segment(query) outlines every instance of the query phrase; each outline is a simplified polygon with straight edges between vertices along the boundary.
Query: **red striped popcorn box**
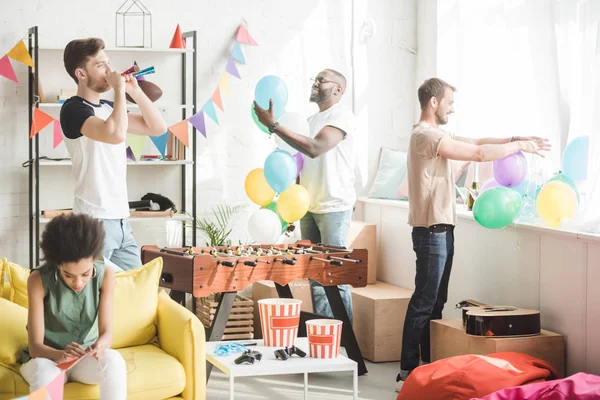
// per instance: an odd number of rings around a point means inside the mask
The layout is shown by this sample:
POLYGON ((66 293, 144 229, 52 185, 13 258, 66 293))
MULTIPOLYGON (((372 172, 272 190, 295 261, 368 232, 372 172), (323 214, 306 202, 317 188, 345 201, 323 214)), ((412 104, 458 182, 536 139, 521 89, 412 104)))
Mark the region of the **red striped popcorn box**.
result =
POLYGON ((297 337, 302 301, 297 299, 276 298, 258 300, 259 310, 264 342, 265 346, 284 347, 295 345, 297 337))
POLYGON ((306 321, 310 357, 315 358, 335 358, 339 356, 342 326, 343 322, 339 320, 327 319, 315 319, 306 321))

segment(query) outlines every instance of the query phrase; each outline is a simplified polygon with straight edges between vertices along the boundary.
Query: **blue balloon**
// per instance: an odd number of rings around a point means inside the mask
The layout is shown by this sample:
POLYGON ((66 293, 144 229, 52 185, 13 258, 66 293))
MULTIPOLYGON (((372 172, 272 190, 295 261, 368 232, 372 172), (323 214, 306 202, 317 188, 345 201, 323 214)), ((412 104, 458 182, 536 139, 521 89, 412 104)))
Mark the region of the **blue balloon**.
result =
POLYGON ((276 150, 269 155, 265 161, 264 168, 264 175, 269 185, 275 192, 280 193, 284 191, 294 182, 297 175, 297 167, 295 158, 285 150, 276 150))
POLYGON ((583 181, 587 179, 589 140, 590 142, 589 136, 581 136, 583 137, 578 137, 571 141, 566 147, 563 153, 562 160, 562 170, 565 175, 575 182, 583 181))
POLYGON ((255 100, 260 107, 264 109, 269 109, 269 100, 272 98, 275 117, 278 120, 285 112, 285 108, 287 104, 288 96, 288 90, 286 84, 278 76, 268 75, 259 80, 255 89, 255 100))

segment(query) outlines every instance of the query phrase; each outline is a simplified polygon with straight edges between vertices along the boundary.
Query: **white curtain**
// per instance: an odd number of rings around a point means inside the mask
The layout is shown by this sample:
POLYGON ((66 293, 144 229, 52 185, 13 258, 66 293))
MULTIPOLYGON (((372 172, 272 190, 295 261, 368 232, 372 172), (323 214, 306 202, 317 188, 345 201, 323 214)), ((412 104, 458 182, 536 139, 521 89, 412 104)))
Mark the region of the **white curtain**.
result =
POLYGON ((578 136, 589 135, 591 144, 588 171, 588 180, 580 185, 582 199, 577 217, 570 222, 570 227, 586 230, 595 230, 600 216, 600 157, 596 156, 600 147, 600 90, 598 51, 599 42, 600 0, 439 0, 438 5, 438 22, 437 75, 457 87, 458 91, 455 96, 455 114, 447 128, 462 136, 479 137, 509 137, 515 135, 532 135, 548 137, 554 149, 545 159, 529 156, 530 178, 541 183, 560 170, 561 153, 569 141, 578 136))

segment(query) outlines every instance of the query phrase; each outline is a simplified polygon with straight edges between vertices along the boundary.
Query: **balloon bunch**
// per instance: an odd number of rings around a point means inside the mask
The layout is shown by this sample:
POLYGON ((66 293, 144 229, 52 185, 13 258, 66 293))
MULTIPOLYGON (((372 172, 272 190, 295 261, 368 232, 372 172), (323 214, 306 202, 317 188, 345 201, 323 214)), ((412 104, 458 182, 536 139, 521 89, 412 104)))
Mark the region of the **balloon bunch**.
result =
MULTIPOLYGON (((289 224, 297 221, 305 215, 309 206, 309 193, 303 186, 294 183, 304 164, 302 154, 274 134, 278 148, 267 156, 263 168, 256 168, 247 175, 245 182, 245 190, 250 200, 261 207, 251 215, 248 224, 248 232, 253 241, 260 243, 276 243, 289 224)), ((263 109, 269 109, 269 101, 273 100, 273 109, 277 122, 296 133, 308 135, 308 123, 299 113, 285 112, 288 96, 288 91, 284 82, 278 77, 270 75, 262 78, 257 84, 255 90, 255 101, 263 109)), ((251 111, 254 122, 264 132, 270 134, 269 130, 258 120, 253 105, 251 111)))
POLYGON ((495 229, 504 227, 513 222, 518 217, 535 218, 539 216, 548 226, 559 228, 562 219, 573 217, 579 205, 579 195, 577 184, 587 179, 587 170, 589 146, 589 137, 585 136, 574 139, 568 144, 563 153, 561 161, 562 169, 542 185, 538 185, 526 179, 528 171, 526 158, 521 152, 515 153, 493 163, 494 177, 488 180, 483 184, 473 207, 473 215, 477 222, 486 228, 495 229))

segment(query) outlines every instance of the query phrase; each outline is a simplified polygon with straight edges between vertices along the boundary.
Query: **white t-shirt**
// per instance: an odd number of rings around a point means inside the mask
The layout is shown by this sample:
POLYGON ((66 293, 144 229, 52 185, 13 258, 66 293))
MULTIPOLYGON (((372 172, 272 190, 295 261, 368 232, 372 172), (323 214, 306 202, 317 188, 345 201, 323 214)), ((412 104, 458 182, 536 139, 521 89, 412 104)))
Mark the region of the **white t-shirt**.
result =
POLYGON ((78 96, 74 96, 67 100, 61 108, 60 121, 65 138, 65 142, 72 161, 72 170, 75 181, 74 202, 73 209, 74 213, 84 213, 99 219, 120 219, 130 217, 126 178, 127 166, 126 143, 114 144, 108 144, 90 139, 82 135, 80 131, 83 124, 91 115, 105 120, 112 114, 114 103, 102 99, 99 104, 93 104, 78 96))
POLYGON ((310 138, 314 138, 325 126, 331 126, 342 130, 345 134, 344 139, 333 148, 320 156, 313 159, 305 156, 303 168, 301 173, 300 182, 308 191, 310 198, 309 212, 318 214, 325 213, 351 210, 356 200, 356 195, 354 185, 355 178, 354 173, 356 158, 355 138, 356 130, 356 118, 350 109, 338 103, 326 110, 318 113, 308 118, 310 138))

